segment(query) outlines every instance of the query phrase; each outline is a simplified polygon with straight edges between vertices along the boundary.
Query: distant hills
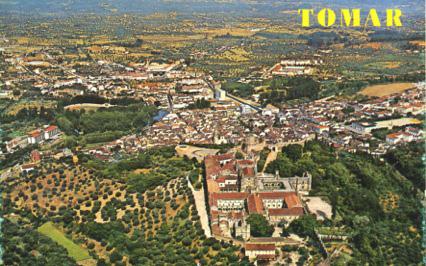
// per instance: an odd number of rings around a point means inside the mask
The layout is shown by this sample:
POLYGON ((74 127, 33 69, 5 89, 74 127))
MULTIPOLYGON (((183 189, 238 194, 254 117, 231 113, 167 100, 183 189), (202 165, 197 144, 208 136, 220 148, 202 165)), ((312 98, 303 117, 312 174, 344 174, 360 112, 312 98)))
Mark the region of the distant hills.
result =
POLYGON ((424 13, 424 0, 388 0, 376 1, 354 0, 301 0, 297 1, 291 0, 184 0, 62 0, 0 0, 0 13, 8 13, 32 15, 40 14, 50 16, 55 16, 70 15, 82 13, 110 14, 117 13, 138 13, 145 14, 171 12, 177 12, 181 14, 204 13, 226 13, 238 15, 267 15, 275 16, 279 15, 281 10, 295 10, 302 7, 322 8, 325 7, 335 8, 348 7, 356 7, 367 8, 376 7, 382 9, 400 7, 406 12, 416 12, 420 14, 424 13))

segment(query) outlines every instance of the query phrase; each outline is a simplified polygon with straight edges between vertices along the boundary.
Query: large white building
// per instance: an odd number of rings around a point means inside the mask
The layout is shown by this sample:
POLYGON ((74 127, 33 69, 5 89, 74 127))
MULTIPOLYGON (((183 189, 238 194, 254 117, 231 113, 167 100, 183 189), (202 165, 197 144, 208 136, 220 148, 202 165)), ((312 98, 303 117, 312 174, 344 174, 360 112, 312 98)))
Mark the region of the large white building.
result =
POLYGON ((226 91, 220 88, 215 88, 215 97, 216 99, 221 101, 226 100, 226 91))
POLYGON ((263 244, 247 243, 245 247, 245 255, 249 257, 249 259, 271 260, 275 259, 275 252, 276 248, 275 244, 263 244))
POLYGON ((245 201, 248 197, 248 193, 231 192, 229 193, 218 193, 214 195, 214 199, 216 202, 216 206, 218 210, 223 211, 236 211, 236 210, 240 211, 244 209, 245 207, 245 201))
POLYGON ((46 140, 57 138, 61 132, 58 127, 54 125, 50 125, 42 129, 37 129, 30 132, 28 134, 27 138, 28 144, 38 144, 46 140))

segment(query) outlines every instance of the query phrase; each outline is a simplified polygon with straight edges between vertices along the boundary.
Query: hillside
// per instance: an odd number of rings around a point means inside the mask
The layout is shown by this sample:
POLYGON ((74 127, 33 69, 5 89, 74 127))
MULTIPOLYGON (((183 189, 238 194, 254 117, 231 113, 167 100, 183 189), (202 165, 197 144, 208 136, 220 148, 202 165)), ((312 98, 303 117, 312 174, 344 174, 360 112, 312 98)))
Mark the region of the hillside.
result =
MULTIPOLYGON (((351 259, 343 252, 335 259, 336 263, 356 263, 376 265, 412 265, 421 262, 421 236, 420 195, 413 185, 406 177, 401 175, 407 174, 412 180, 412 173, 399 166, 400 172, 396 171, 391 165, 364 154, 356 154, 340 153, 316 142, 309 142, 304 148, 302 157, 294 161, 290 159, 292 154, 287 151, 278 154, 277 160, 269 164, 266 171, 272 173, 278 170, 281 176, 291 176, 295 174, 299 175, 308 169, 313 175, 313 190, 311 194, 325 197, 329 199, 333 207, 333 219, 326 223, 322 223, 323 228, 337 235, 342 229, 349 238, 348 242, 352 250, 349 252, 351 259)), ((287 232, 308 235, 312 228, 307 221, 291 224, 287 232)), ((318 230, 319 224, 314 226, 318 230)))
POLYGON ((170 156, 164 151, 157 152, 149 157, 175 168, 169 171, 179 175, 168 179, 162 179, 158 182, 148 184, 148 176, 143 174, 131 177, 127 183, 125 179, 110 179, 91 169, 81 166, 69 166, 64 169, 62 164, 47 164, 32 174, 7 181, 4 200, 4 217, 6 221, 2 232, 7 236, 16 231, 26 230, 32 233, 28 236, 17 234, 3 243, 9 265, 27 265, 40 261, 39 255, 43 257, 43 261, 55 261, 55 250, 37 252, 29 256, 27 251, 20 251, 13 246, 22 246, 30 240, 28 250, 32 250, 33 241, 44 241, 43 248, 49 245, 63 251, 64 247, 74 259, 66 257, 68 265, 73 265, 73 260, 87 259, 87 249, 96 262, 87 265, 106 265, 111 262, 115 265, 186 265, 195 265, 197 261, 205 265, 215 265, 222 263, 229 265, 244 265, 249 262, 240 259, 240 247, 206 238, 201 227, 193 196, 184 177, 187 170, 192 168, 192 162, 170 156), (38 231, 53 239, 57 244, 36 232, 39 227, 38 231), (56 233, 46 230, 46 225, 56 229, 56 233), (135 183, 136 176, 141 182, 135 183), (79 254, 79 250, 85 253, 79 254))

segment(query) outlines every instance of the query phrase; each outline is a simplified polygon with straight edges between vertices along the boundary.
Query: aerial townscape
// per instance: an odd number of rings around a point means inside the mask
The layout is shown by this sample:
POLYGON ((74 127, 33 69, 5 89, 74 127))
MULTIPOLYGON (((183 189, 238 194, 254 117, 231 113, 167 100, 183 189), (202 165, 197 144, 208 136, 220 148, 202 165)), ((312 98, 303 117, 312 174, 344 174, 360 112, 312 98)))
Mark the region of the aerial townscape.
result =
POLYGON ((423 1, 402 0, 362 3, 354 0, 330 1, 215 1, 176 0, 62 1, 0 1, 0 202, 0 265, 162 266, 213 265, 423 265, 426 261, 425 178, 424 157, 426 80, 425 75, 425 13, 423 1), (302 27, 297 9, 354 6, 366 11, 372 8, 385 11, 388 5, 403 10, 403 27, 320 27, 316 25, 302 27))

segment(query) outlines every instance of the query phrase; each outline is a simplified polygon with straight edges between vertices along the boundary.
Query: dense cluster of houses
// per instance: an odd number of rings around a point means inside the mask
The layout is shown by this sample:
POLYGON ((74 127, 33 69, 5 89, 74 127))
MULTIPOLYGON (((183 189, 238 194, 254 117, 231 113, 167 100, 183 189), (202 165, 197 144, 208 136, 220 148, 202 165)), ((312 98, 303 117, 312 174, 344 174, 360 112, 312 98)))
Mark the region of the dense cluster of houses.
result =
MULTIPOLYGON (((108 156, 112 147, 120 146, 122 151, 138 150, 156 146, 173 145, 184 143, 195 144, 242 144, 247 135, 254 135, 267 146, 272 149, 289 142, 298 142, 316 137, 335 147, 353 152, 362 151, 379 155, 396 145, 407 142, 419 140, 421 133, 412 134, 401 129, 401 132, 389 132, 387 139, 375 139, 374 131, 381 128, 403 127, 407 126, 418 127, 418 120, 408 118, 424 112, 424 83, 418 83, 416 88, 397 94, 361 102, 347 99, 323 99, 302 104, 296 108, 289 106, 268 106, 256 109, 227 97, 227 93, 213 82, 211 77, 188 69, 185 60, 154 62, 135 62, 124 65, 108 61, 58 63, 50 54, 61 52, 54 49, 27 54, 21 57, 5 54, 6 61, 12 66, 11 70, 29 82, 43 94, 51 94, 57 96, 72 96, 92 93, 108 98, 130 97, 142 99, 149 104, 157 106, 170 112, 162 120, 145 129, 141 136, 128 136, 91 151, 102 156, 108 156), (202 98, 210 103, 211 108, 194 110, 187 108, 202 98), (214 84, 214 89, 210 86, 209 82, 214 84), (371 145, 372 139, 377 144, 371 145)), ((320 56, 306 59, 285 59, 272 68, 269 74, 280 75, 305 75, 324 63, 320 56)), ((14 139, 8 146, 11 151, 16 147, 23 146, 27 143, 36 143, 43 141, 45 133, 33 132, 31 137, 14 139)), ((93 53, 109 51, 112 47, 93 48, 93 53)), ((15 80, 10 79, 4 84, 12 88, 15 80)))
MULTIPOLYGON (((402 143, 421 140, 423 133, 419 125, 420 121, 412 117, 424 113, 425 83, 418 83, 415 88, 401 93, 364 101, 330 98, 322 99, 299 105, 296 109, 290 105, 277 107, 270 105, 255 110, 248 105, 228 98, 226 92, 214 83, 214 89, 207 83, 213 79, 203 74, 187 70, 184 60, 163 62, 147 62, 122 65, 105 60, 91 63, 79 62, 60 64, 53 59, 48 52, 43 51, 36 54, 29 54, 23 57, 6 56, 6 62, 15 67, 14 71, 21 75, 43 94, 51 94, 56 96, 79 95, 90 92, 108 98, 127 97, 140 98, 149 104, 158 106, 169 113, 159 121, 144 129, 142 134, 127 136, 99 147, 90 148, 89 152, 109 161, 117 151, 131 153, 152 147, 182 144, 243 144, 247 136, 254 136, 268 148, 274 150, 287 143, 296 143, 312 139, 316 137, 337 148, 352 152, 361 151, 379 155, 402 143), (211 108, 194 110, 187 108, 201 98, 210 103, 211 108), (385 128, 390 131, 384 140, 374 137, 374 131, 385 128), (77 74, 90 71, 91 75, 77 74), (400 127, 399 131, 394 132, 394 127, 400 127)), ((324 63, 320 58, 288 59, 282 61, 271 69, 271 74, 295 75, 304 74, 324 63)), ((26 136, 15 138, 6 144, 8 153, 30 144, 37 144, 53 138, 59 134, 59 129, 53 126, 32 131, 26 136)), ((13 87, 14 79, 6 80, 6 87, 13 87)), ((11 92, 6 90, 2 93, 11 92)))
MULTIPOLYGON (((23 80, 28 82, 43 95, 49 95, 57 97, 64 97, 81 95, 91 93, 110 99, 123 97, 146 98, 153 95, 153 102, 158 103, 167 98, 167 95, 171 93, 176 95, 176 101, 181 98, 184 105, 195 98, 188 95, 207 92, 207 87, 201 83, 195 84, 185 82, 189 80, 197 80, 197 73, 185 71, 186 66, 184 60, 160 62, 147 61, 142 63, 132 63, 124 65, 104 60, 94 62, 80 61, 58 63, 51 54, 61 54, 61 50, 50 49, 43 51, 31 53, 21 56, 5 53, 5 61, 11 65, 10 72, 10 78, 5 81, 6 88, 0 92, 0 98, 12 98, 12 88, 23 80), (158 80, 173 80, 169 83, 157 83, 158 80), (128 85, 131 81, 139 83, 136 87, 128 85), (172 90, 180 85, 182 90, 178 92, 172 90)), ((101 52, 106 49, 100 47, 101 52)))
POLYGON ((317 110, 323 115, 316 115, 308 114, 307 117, 310 121, 314 121, 318 137, 337 148, 344 149, 350 152, 362 151, 379 156, 385 153, 389 150, 400 144, 413 141, 421 141, 423 134, 421 121, 413 117, 424 113, 424 106, 423 98, 425 95, 425 83, 418 83, 415 88, 404 92, 383 97, 362 102, 334 101, 322 101, 310 103, 306 110, 314 110, 315 106, 322 105, 330 107, 317 110), (388 131, 387 138, 380 138, 375 136, 375 132, 382 130, 388 131), (411 137, 403 136, 404 128, 410 132, 411 137), (396 134, 393 130, 400 128, 400 132, 396 134))
MULTIPOLYGON (((91 153, 97 154, 101 157, 113 159, 112 154, 116 151, 115 147, 120 146, 120 152, 130 153, 154 147, 184 144, 204 145, 211 144, 223 144, 244 145, 248 137, 254 136, 261 147, 276 150, 289 143, 298 143, 317 138, 338 149, 343 149, 350 152, 362 151, 379 156, 398 145, 406 142, 421 141, 423 134, 420 120, 415 119, 413 115, 422 114, 424 105, 422 101, 424 84, 417 84, 418 87, 396 95, 360 102, 346 100, 324 99, 301 104, 299 108, 287 107, 278 108, 268 105, 259 112, 255 111, 244 112, 242 106, 228 99, 224 100, 210 99, 211 108, 201 109, 168 109, 167 114, 159 121, 145 128, 142 134, 127 136, 102 146, 91 148, 91 153), (374 132, 381 129, 388 130, 387 138, 380 139, 374 136, 374 132), (411 106, 410 113, 405 112, 407 104, 411 106), (399 128, 398 132, 392 132, 399 128)), ((198 84, 197 80, 192 84, 198 84)))
POLYGON ((403 130, 393 133, 386 135, 386 142, 391 145, 395 145, 415 141, 422 141, 423 139, 423 134, 421 129, 419 128, 411 127, 407 127, 403 130))

